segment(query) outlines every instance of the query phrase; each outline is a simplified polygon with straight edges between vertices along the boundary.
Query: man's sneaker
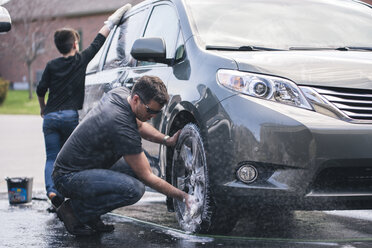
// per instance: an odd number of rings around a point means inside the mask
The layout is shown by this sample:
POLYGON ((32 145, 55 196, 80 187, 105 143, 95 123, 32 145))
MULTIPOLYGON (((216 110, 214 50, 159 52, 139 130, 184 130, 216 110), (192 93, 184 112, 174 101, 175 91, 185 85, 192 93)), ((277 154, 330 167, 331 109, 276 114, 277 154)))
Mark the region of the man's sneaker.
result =
POLYGON ((85 225, 78 220, 75 216, 73 212, 73 210, 70 204, 70 200, 69 199, 64 202, 61 205, 57 210, 57 214, 58 216, 63 222, 68 232, 74 235, 79 236, 87 236, 95 234, 95 231, 90 228, 89 226, 85 225))
POLYGON ((109 224, 105 224, 99 217, 97 218, 86 223, 86 224, 94 230, 98 232, 110 232, 114 231, 114 225, 109 224))

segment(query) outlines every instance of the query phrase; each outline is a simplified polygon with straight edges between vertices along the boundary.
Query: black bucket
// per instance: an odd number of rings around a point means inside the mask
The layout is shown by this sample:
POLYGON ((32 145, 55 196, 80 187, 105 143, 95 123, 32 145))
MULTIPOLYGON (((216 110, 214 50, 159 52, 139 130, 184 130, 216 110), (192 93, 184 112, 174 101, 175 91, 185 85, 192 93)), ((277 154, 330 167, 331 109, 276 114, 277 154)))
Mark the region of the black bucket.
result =
POLYGON ((28 177, 22 178, 8 178, 9 177, 5 178, 6 182, 7 180, 9 204, 18 204, 27 203, 31 201, 32 199, 32 190, 33 178, 26 178, 28 177))

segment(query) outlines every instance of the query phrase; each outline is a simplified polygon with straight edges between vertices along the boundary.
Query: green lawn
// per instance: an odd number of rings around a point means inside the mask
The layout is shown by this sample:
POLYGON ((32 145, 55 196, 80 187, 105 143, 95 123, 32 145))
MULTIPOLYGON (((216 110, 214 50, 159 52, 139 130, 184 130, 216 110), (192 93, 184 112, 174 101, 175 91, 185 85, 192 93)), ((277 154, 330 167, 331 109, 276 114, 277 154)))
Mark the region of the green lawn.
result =
POLYGON ((29 94, 27 90, 22 91, 18 90, 8 90, 7 95, 5 101, 1 106, 0 104, 0 114, 22 114, 39 115, 40 111, 36 93, 34 93, 33 98, 32 100, 29 100, 28 94, 29 94))

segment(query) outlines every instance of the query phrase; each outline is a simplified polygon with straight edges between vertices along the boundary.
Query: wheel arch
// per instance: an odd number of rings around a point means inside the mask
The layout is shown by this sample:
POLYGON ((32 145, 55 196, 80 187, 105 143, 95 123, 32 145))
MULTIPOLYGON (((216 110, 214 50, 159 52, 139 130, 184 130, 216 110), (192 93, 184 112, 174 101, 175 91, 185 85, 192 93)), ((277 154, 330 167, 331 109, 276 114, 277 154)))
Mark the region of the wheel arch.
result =
MULTIPOLYGON (((186 110, 183 110, 178 113, 174 117, 170 125, 169 131, 169 135, 172 135, 189 123, 193 123, 199 127, 199 125, 196 119, 192 113, 186 110)), ((166 151, 166 178, 169 183, 170 181, 170 172, 172 164, 172 160, 174 151, 175 150, 167 148, 166 151)))

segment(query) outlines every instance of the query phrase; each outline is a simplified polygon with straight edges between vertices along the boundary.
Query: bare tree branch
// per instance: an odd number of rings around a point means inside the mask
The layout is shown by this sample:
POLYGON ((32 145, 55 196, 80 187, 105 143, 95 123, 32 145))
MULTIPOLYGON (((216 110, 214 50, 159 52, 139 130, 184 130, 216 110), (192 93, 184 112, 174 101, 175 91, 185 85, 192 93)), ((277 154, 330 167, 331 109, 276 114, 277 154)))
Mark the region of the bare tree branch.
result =
POLYGON ((14 38, 14 43, 8 43, 9 48, 15 51, 15 53, 19 58, 25 62, 28 71, 29 93, 29 98, 32 99, 33 97, 34 81, 32 75, 33 75, 32 64, 38 57, 40 55, 46 52, 45 42, 52 31, 49 22, 52 18, 54 11, 50 9, 50 5, 46 5, 45 1, 33 0, 18 0, 12 2, 12 8, 17 9, 17 19, 13 20, 12 34, 14 38))

